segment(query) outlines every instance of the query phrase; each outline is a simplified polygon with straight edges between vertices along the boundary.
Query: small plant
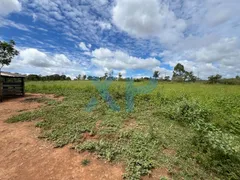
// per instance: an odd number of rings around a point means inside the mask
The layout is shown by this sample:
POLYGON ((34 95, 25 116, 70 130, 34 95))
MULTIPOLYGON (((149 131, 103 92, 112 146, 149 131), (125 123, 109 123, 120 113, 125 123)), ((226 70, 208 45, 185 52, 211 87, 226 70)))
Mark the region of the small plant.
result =
POLYGON ((90 160, 86 159, 85 159, 81 161, 82 166, 86 166, 90 164, 90 160))
POLYGON ((165 177, 161 177, 160 180, 167 180, 169 179, 165 177))

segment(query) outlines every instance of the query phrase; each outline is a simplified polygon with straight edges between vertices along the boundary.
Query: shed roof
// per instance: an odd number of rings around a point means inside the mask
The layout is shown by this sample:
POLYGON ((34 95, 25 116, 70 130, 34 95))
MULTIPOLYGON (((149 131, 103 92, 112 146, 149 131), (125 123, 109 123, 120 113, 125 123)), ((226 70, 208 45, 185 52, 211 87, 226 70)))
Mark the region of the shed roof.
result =
POLYGON ((27 76, 17 73, 3 72, 1 72, 1 76, 4 77, 9 77, 22 78, 26 77, 27 76))

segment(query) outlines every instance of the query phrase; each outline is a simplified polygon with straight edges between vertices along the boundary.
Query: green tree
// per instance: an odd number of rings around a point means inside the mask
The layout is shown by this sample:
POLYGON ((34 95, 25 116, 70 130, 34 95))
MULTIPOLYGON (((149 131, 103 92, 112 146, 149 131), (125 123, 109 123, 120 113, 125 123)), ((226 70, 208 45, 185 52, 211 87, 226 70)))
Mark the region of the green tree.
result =
POLYGON ((154 71, 153 76, 156 80, 159 76, 160 74, 160 72, 159 71, 154 71))
POLYGON ((120 71, 118 75, 120 81, 122 79, 122 75, 120 71))
POLYGON ((222 76, 218 74, 214 76, 213 75, 209 77, 208 78, 208 82, 212 84, 213 84, 217 83, 221 80, 222 76))
POLYGON ((164 81, 170 81, 170 76, 165 76, 164 79, 164 81))
POLYGON ((89 75, 91 76, 88 76, 88 80, 93 80, 93 76, 89 75))
POLYGON ((15 47, 15 42, 12 40, 11 39, 9 43, 4 41, 0 41, 0 74, 1 76, 1 71, 4 65, 7 65, 8 66, 11 62, 13 58, 19 54, 19 52, 15 49, 14 45, 15 47))
POLYGON ((196 75, 195 77, 192 71, 190 72, 185 71, 185 74, 184 81, 192 82, 196 82, 197 78, 196 75))
POLYGON ((184 66, 182 64, 178 63, 174 68, 172 80, 174 81, 183 82, 187 81, 188 82, 196 82, 197 78, 193 73, 192 71, 189 72, 185 70, 184 66))
POLYGON ((175 81, 181 82, 185 81, 186 76, 186 72, 183 65, 179 63, 174 67, 173 75, 172 79, 175 81))
POLYGON ((81 80, 81 75, 79 74, 76 78, 77 80, 81 80))
POLYGON ((237 74, 236 79, 240 79, 240 76, 238 75, 237 74))
POLYGON ((107 79, 108 75, 108 73, 106 72, 103 78, 105 81, 107 79))
POLYGON ((85 75, 83 75, 83 80, 86 80, 87 76, 85 75))
POLYGON ((111 72, 110 70, 109 77, 113 78, 114 73, 113 69, 111 72))

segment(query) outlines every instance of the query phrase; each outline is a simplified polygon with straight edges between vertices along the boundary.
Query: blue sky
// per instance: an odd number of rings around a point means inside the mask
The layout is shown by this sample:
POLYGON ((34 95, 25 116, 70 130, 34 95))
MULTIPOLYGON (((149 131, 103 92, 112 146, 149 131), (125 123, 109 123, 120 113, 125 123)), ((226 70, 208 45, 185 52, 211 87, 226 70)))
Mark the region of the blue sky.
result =
POLYGON ((122 0, 25 0, 0 0, 0 40, 8 41, 14 39, 21 54, 13 60, 10 66, 4 67, 4 71, 18 72, 27 74, 32 73, 45 75, 54 73, 65 74, 73 78, 80 74, 103 76, 105 72, 109 72, 113 70, 116 75, 120 72, 125 76, 135 77, 152 76, 154 70, 160 71, 161 76, 172 75, 172 68, 178 63, 182 63, 188 71, 193 71, 196 75, 199 74, 201 78, 206 78, 210 75, 219 73, 226 77, 234 77, 240 73, 240 17, 239 13, 240 7, 239 0, 122 0))

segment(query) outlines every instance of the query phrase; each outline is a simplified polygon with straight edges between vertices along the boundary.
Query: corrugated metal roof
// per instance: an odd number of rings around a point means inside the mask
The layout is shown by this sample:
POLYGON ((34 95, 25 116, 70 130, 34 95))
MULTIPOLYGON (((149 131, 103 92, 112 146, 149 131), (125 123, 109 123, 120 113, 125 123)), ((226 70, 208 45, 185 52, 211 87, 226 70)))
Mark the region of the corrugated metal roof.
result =
POLYGON ((1 76, 4 77, 25 77, 27 76, 17 73, 3 72, 1 72, 1 76))

